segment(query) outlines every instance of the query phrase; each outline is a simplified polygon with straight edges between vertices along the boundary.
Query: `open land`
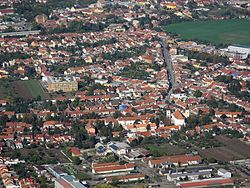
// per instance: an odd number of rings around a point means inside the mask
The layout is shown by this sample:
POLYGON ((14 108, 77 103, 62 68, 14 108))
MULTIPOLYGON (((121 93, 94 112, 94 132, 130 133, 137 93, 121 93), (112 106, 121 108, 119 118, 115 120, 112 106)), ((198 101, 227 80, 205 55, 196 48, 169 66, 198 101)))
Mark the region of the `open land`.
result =
POLYGON ((218 160, 218 161, 227 162, 234 160, 238 160, 243 159, 250 158, 250 152, 249 154, 250 149, 250 146, 246 145, 245 143, 240 141, 236 139, 232 139, 224 136, 219 136, 215 137, 216 140, 224 145, 225 146, 212 148, 201 150, 199 150, 200 155, 207 159, 213 159, 211 158, 218 160))
POLYGON ((250 27, 250 20, 240 19, 234 19, 230 20, 216 20, 202 21, 186 22, 174 24, 165 27, 165 30, 173 34, 178 34, 182 39, 187 40, 197 40, 212 43, 217 45, 222 44, 233 44, 250 45, 250 39, 249 35, 250 27))
POLYGON ((27 148, 20 149, 21 156, 25 158, 29 159, 29 161, 35 160, 38 161, 40 160, 41 162, 47 164, 60 162, 58 163, 69 163, 69 160, 61 153, 59 149, 55 149, 55 148, 49 150, 44 148, 38 147, 39 148, 25 149, 27 148))
POLYGON ((12 87, 14 91, 19 97, 27 99, 34 98, 35 98, 41 95, 42 99, 46 98, 46 93, 45 93, 37 80, 28 80, 26 81, 16 81, 11 83, 12 87))
POLYGON ((149 152, 153 155, 159 156, 170 155, 175 155, 184 154, 185 152, 185 150, 177 146, 166 143, 162 143, 164 144, 150 144, 145 146, 145 148, 149 150, 149 152))
POLYGON ((1 80, 0 85, 0 96, 1 98, 14 97, 18 97, 26 99, 37 98, 35 97, 41 96, 43 100, 44 99, 48 97, 46 93, 44 91, 40 84, 37 80, 18 81, 15 81, 1 80))

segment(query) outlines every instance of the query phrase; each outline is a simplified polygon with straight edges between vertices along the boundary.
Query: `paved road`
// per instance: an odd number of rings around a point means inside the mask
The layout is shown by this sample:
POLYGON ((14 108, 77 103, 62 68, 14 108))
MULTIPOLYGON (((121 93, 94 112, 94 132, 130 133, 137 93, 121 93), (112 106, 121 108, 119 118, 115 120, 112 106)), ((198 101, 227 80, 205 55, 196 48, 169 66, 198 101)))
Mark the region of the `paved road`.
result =
POLYGON ((40 30, 34 30, 32 31, 24 31, 14 32, 10 32, 0 33, 1 38, 2 37, 9 36, 21 36, 36 35, 38 34, 42 31, 40 30))
POLYGON ((169 53, 168 48, 168 46, 166 42, 166 38, 162 38, 162 50, 165 64, 167 69, 168 75, 169 84, 169 88, 167 92, 168 93, 166 99, 167 101, 172 93, 172 91, 176 84, 175 81, 175 74, 172 63, 169 53))
POLYGON ((159 173, 156 172, 156 170, 151 168, 143 162, 139 161, 136 161, 137 167, 138 170, 142 173, 148 176, 149 177, 149 181, 153 183, 146 183, 147 186, 152 185, 158 185, 158 187, 167 188, 173 188, 175 187, 173 182, 171 182, 167 181, 167 180, 165 176, 159 176, 159 173), (155 178, 156 177, 158 178, 155 178))

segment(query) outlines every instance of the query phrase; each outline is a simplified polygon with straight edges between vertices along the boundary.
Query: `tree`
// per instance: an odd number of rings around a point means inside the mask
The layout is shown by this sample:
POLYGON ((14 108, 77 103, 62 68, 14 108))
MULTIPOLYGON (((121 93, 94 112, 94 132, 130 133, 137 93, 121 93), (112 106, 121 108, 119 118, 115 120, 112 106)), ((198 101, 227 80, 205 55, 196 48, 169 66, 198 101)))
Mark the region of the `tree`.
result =
POLYGON ((185 176, 184 181, 188 181, 189 180, 188 176, 185 176))
POLYGON ((199 119, 199 121, 200 125, 204 125, 210 123, 212 121, 209 115, 210 114, 206 114, 202 115, 199 119))
POLYGON ((193 115, 190 115, 187 119, 187 125, 189 128, 193 128, 199 124, 199 118, 198 120, 197 116, 193 115))
POLYGON ((45 176, 43 175, 39 177, 38 178, 38 182, 40 183, 40 187, 43 188, 47 188, 47 183, 46 185, 47 180, 45 176))
POLYGON ((195 97, 198 98, 202 96, 202 92, 200 90, 196 90, 194 94, 195 97))
POLYGON ((222 114, 220 118, 224 119, 228 117, 224 114, 222 114))
POLYGON ((122 131, 123 129, 122 125, 118 123, 114 123, 113 131, 122 131))
POLYGON ((13 152, 12 152, 10 157, 12 158, 10 159, 18 159, 21 155, 20 151, 18 150, 13 150, 13 152))
POLYGON ((242 87, 239 81, 240 80, 233 80, 230 84, 229 82, 228 89, 229 91, 234 94, 240 91, 242 87))
POLYGON ((213 97, 212 97, 207 101, 207 105, 212 108, 217 108, 218 106, 218 104, 215 98, 213 97))
POLYGON ((81 161, 79 157, 73 157, 73 159, 72 160, 74 165, 80 165, 81 163, 81 161))
POLYGON ((122 116, 122 113, 119 111, 115 111, 115 113, 113 115, 114 118, 116 119, 122 116))
POLYGON ((215 80, 221 82, 228 84, 228 83, 232 82, 233 78, 232 76, 231 76, 220 75, 216 77, 215 80))
POLYGON ((150 131, 151 129, 151 127, 149 123, 146 127, 147 131, 150 131))
POLYGON ((204 179, 202 175, 200 175, 199 174, 198 179, 202 180, 200 179, 204 179))
POLYGON ((215 115, 215 111, 211 108, 209 108, 209 116, 214 116, 215 115))
POLYGON ((112 185, 114 186, 118 186, 119 182, 119 180, 115 177, 113 178, 112 179, 112 185))
POLYGON ((108 184, 101 184, 94 186, 94 188, 115 188, 115 186, 108 184))

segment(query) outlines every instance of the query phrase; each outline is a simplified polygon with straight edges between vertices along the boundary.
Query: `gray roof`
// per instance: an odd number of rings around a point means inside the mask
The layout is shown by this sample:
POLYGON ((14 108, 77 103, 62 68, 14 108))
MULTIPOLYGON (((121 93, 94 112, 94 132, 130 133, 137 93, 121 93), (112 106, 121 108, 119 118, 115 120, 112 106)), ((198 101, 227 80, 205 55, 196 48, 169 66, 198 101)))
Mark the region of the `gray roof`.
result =
POLYGON ((86 188, 86 186, 85 186, 79 182, 80 181, 73 176, 71 175, 67 175, 60 177, 69 183, 75 188, 86 188))
POLYGON ((217 170, 220 171, 221 173, 225 173, 223 174, 230 172, 222 168, 221 168, 217 170))
POLYGON ((175 178, 189 176, 196 176, 203 175, 207 175, 211 174, 211 172, 207 172, 206 170, 205 172, 201 171, 203 172, 198 172, 184 173, 176 174, 172 174, 168 175, 172 178, 175 178))
POLYGON ((234 44, 229 46, 235 47, 246 48, 250 48, 250 46, 237 44, 234 44))

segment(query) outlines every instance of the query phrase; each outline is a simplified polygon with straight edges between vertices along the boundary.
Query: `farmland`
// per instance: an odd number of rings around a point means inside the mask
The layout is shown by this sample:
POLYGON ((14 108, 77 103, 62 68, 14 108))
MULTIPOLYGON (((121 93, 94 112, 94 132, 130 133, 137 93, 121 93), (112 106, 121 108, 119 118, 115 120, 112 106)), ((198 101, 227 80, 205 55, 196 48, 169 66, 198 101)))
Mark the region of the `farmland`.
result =
POLYGON ((201 41, 211 43, 216 45, 223 44, 233 44, 250 45, 249 30, 250 32, 250 20, 239 19, 235 19, 233 20, 214 20, 204 21, 186 22, 174 24, 165 27, 165 31, 169 32, 170 33, 179 35, 182 39, 186 40, 190 40, 201 41))
POLYGON ((250 157, 250 152, 249 154, 250 147, 244 143, 236 139, 232 139, 224 136, 218 136, 214 138, 224 146, 212 148, 201 150, 199 150, 200 155, 205 158, 208 159, 215 159, 219 161, 226 162, 234 160, 245 159, 250 157))

